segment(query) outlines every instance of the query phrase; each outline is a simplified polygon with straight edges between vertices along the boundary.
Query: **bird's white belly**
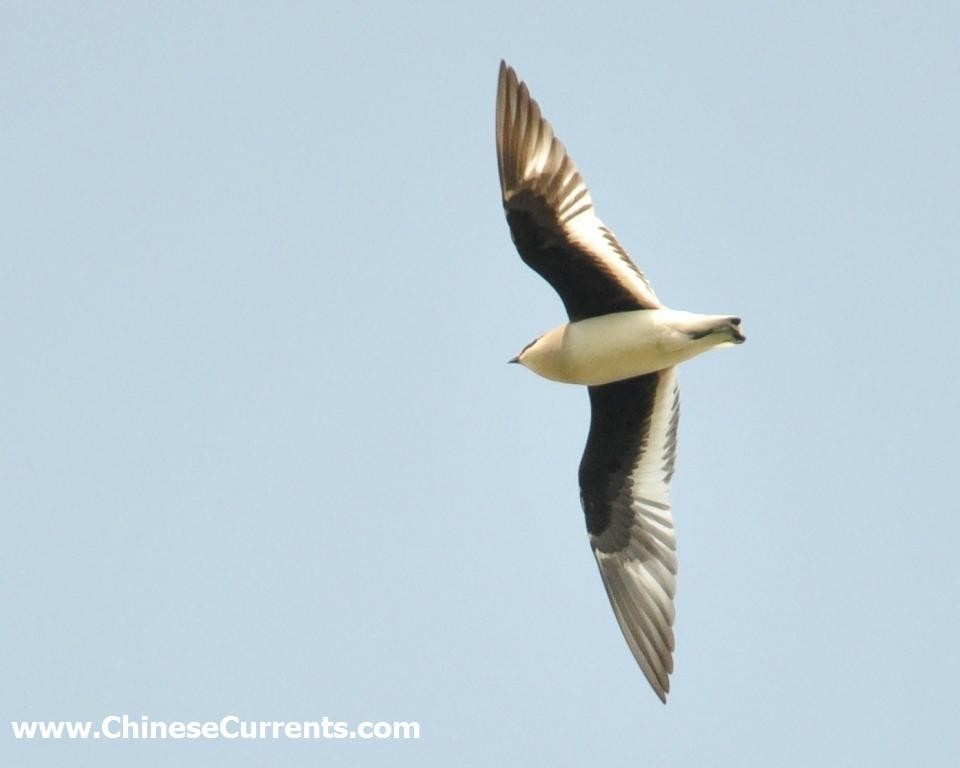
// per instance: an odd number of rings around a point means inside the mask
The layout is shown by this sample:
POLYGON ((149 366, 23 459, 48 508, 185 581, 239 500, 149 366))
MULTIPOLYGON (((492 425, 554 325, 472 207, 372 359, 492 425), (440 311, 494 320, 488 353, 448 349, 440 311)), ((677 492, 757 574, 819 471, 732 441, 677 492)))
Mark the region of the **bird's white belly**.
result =
POLYGON ((729 319, 725 316, 701 315, 663 308, 616 313, 565 324, 553 329, 543 336, 520 358, 522 363, 538 374, 552 380, 583 385, 600 385, 633 377, 674 366, 728 340, 713 330, 729 319))

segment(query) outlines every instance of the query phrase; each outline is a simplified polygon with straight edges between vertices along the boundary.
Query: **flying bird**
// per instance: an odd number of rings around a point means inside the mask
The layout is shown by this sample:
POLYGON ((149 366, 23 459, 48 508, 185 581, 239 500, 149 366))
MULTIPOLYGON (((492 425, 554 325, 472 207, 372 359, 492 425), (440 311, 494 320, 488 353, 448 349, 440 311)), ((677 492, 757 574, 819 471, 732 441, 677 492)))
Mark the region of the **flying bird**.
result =
POLYGON ((588 386, 592 418, 579 470, 580 495, 590 542, 611 606, 633 656, 659 698, 665 703, 673 666, 676 573, 676 541, 668 494, 675 462, 679 413, 678 364, 710 349, 745 341, 739 316, 705 315, 669 309, 660 302, 648 280, 613 234, 596 215, 591 196, 578 169, 514 70, 501 60, 496 107, 496 141, 502 200, 512 239, 523 261, 540 275, 558 292, 570 320, 530 342, 511 360, 550 380, 588 386))

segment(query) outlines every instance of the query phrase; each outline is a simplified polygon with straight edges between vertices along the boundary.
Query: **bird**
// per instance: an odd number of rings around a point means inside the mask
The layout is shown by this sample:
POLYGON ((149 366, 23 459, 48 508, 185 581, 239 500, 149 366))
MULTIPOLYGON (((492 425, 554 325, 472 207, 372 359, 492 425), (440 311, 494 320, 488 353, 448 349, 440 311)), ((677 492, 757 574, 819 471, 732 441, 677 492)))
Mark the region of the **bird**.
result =
POLYGON ((549 380, 587 386, 590 404, 590 425, 578 472, 580 499, 590 543, 607 596, 630 651, 656 695, 665 704, 673 670, 675 602, 677 571, 676 536, 668 493, 675 468, 680 405, 677 365, 713 348, 745 342, 740 316, 698 314, 670 309, 660 302, 647 277, 596 213, 590 192, 573 160, 514 69, 501 60, 496 101, 496 144, 502 203, 513 242, 522 260, 556 289, 569 320, 531 341, 511 361, 549 380))

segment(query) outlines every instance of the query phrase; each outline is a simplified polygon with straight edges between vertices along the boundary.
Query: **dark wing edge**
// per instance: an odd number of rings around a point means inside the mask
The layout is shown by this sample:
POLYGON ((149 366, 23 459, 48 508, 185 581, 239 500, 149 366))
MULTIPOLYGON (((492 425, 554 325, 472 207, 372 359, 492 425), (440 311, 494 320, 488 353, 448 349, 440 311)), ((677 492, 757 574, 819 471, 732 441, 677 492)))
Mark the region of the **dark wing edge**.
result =
POLYGON ((523 260, 549 282, 560 295, 572 320, 620 311, 662 307, 643 271, 639 270, 613 234, 595 214, 591 196, 578 169, 530 94, 526 85, 519 81, 514 70, 501 60, 497 97, 496 132, 499 176, 504 207, 514 241, 523 260))
POLYGON ((590 541, 610 603, 632 654, 658 697, 665 703, 673 668, 675 597, 677 568, 676 541, 669 500, 669 486, 674 470, 679 412, 679 386, 675 367, 657 372, 589 389, 591 404, 591 426, 580 468, 581 499, 586 517, 590 541))

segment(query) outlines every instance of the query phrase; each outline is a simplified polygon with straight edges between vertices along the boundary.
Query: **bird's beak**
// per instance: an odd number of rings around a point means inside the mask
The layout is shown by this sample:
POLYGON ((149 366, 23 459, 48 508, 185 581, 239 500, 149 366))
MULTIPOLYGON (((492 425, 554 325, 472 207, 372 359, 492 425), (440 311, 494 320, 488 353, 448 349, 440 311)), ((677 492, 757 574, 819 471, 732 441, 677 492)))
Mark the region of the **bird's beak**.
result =
POLYGON ((506 362, 508 362, 508 364, 520 363, 519 356, 516 356, 506 362))

